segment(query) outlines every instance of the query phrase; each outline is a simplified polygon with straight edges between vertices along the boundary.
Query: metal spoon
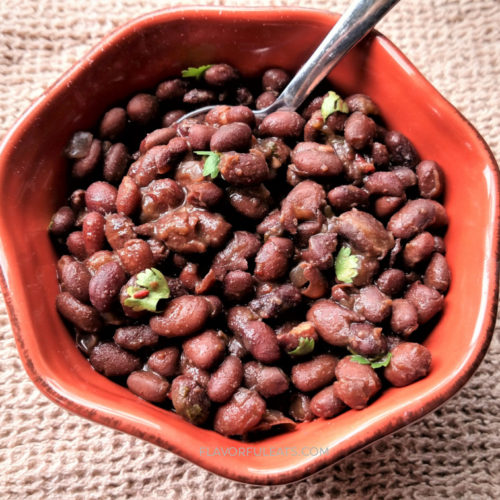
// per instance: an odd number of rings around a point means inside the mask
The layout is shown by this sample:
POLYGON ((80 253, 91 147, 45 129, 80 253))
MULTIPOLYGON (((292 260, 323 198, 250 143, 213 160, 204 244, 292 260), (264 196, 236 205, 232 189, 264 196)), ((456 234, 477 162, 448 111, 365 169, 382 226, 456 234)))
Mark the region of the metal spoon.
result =
MULTIPOLYGON (((257 118, 262 118, 279 109, 296 110, 313 90, 326 76, 348 51, 362 39, 375 25, 399 0, 357 0, 352 2, 347 10, 329 32, 322 42, 300 69, 282 92, 272 104, 263 109, 253 111, 257 118)), ((210 105, 192 111, 182 116, 176 123, 180 122, 185 119, 193 117, 213 109, 217 105, 210 105)))

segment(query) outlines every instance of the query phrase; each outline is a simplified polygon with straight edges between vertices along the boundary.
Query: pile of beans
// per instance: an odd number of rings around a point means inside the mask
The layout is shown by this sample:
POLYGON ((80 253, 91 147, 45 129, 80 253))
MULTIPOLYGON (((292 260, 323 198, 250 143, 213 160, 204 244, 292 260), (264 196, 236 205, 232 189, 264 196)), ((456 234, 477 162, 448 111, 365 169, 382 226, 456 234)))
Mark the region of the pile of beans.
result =
POLYGON ((289 74, 278 68, 269 69, 258 79, 244 81, 236 69, 225 64, 213 64, 192 77, 172 78, 159 84, 153 92, 140 94, 106 112, 94 130, 76 132, 65 150, 71 174, 69 202, 54 214, 49 230, 61 255, 57 267, 61 291, 55 300, 58 311, 73 329, 76 342, 95 370, 126 386, 142 399, 172 410, 191 423, 211 428, 224 435, 250 438, 257 432, 281 431, 317 417, 330 418, 350 408, 361 410, 387 386, 405 386, 429 374, 432 354, 420 343, 439 316, 450 281, 443 238, 448 219, 442 203, 445 176, 435 161, 421 159, 409 139, 399 132, 385 129, 378 107, 367 95, 355 94, 342 100, 325 84, 299 112, 280 110, 257 122, 251 109, 270 105, 289 80, 289 74), (182 120, 183 113, 209 103, 218 105, 206 114, 182 120))

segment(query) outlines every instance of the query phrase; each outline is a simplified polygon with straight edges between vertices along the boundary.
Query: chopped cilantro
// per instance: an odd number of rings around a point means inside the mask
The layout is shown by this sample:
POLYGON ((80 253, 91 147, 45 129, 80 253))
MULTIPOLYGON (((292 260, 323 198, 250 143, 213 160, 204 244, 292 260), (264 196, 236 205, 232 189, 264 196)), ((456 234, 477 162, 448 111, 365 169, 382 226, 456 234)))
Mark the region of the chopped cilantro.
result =
POLYGON ((364 365, 370 365, 374 369, 388 366, 390 362, 392 355, 390 351, 381 358, 376 359, 372 359, 366 358, 360 355, 352 355, 351 360, 364 365))
POLYGON ((147 310, 153 312, 157 312, 157 305, 160 300, 169 298, 170 292, 166 279, 160 271, 154 268, 148 268, 141 272, 137 275, 136 286, 131 286, 127 288, 127 294, 130 296, 124 301, 124 305, 136 311, 140 311, 147 310))
POLYGON ((201 156, 207 156, 204 163, 203 172, 203 176, 209 176, 213 179, 215 179, 219 173, 219 169, 218 167, 220 160, 220 153, 211 151, 193 151, 197 154, 201 156))
POLYGON ((337 280, 348 284, 352 283, 354 277, 356 277, 358 273, 358 263, 359 259, 356 255, 351 255, 351 249, 348 247, 342 247, 338 253, 335 262, 335 271, 337 280))
POLYGON ((208 65, 204 65, 197 67, 189 67, 181 72, 182 77, 193 77, 197 79, 198 80, 201 78, 205 71, 209 69, 209 68, 213 65, 209 64, 208 65))
POLYGON ((293 350, 288 352, 289 355, 294 356, 303 356, 308 354, 313 351, 315 346, 315 342, 313 338, 309 337, 300 337, 298 346, 293 350))
POLYGON ((340 96, 333 91, 329 91, 327 97, 323 101, 321 108, 321 112, 322 116, 325 122, 328 117, 335 112, 349 113, 349 109, 347 105, 340 97, 340 96))

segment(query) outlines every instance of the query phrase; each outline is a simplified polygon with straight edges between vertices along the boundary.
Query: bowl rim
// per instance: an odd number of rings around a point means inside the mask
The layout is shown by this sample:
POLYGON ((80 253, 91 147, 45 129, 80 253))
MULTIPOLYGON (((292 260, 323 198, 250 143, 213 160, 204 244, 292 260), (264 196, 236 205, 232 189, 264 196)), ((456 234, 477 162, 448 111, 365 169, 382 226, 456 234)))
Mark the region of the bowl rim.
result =
MULTIPOLYGON (((92 421, 127 433, 162 447, 210 471, 227 478, 245 483, 277 485, 300 480, 341 459, 420 419, 443 404, 463 387, 483 360, 492 338, 495 325, 498 304, 500 261, 500 240, 498 236, 500 224, 500 177, 497 163, 489 147, 474 127, 418 70, 409 60, 387 37, 374 30, 372 36, 382 42, 385 49, 403 65, 411 69, 419 78, 419 84, 429 92, 440 98, 451 113, 455 114, 474 135, 489 158, 494 181, 495 213, 494 233, 496 237, 491 246, 495 258, 490 259, 492 280, 496 279, 488 289, 489 299, 484 314, 477 354, 472 360, 469 354, 461 376, 456 378, 444 393, 440 393, 425 403, 423 411, 418 414, 410 412, 397 424, 382 426, 373 434, 364 439, 359 438, 338 453, 330 453, 325 456, 319 456, 312 462, 295 465, 275 471, 265 473, 254 469, 250 471, 236 471, 217 466, 217 462, 203 462, 182 449, 175 448, 164 441, 160 443, 155 436, 141 431, 139 423, 112 421, 98 409, 86 406, 64 394, 48 383, 27 350, 17 313, 15 301, 8 282, 8 256, 0 239, 0 285, 5 301, 16 344, 23 366, 36 387, 49 399, 70 412, 92 421)), ((103 48, 118 41, 139 25, 142 30, 146 25, 166 23, 181 17, 205 16, 211 19, 218 16, 237 17, 244 15, 250 20, 262 20, 264 16, 271 16, 276 20, 299 18, 305 15, 316 16, 318 20, 328 18, 334 23, 339 15, 323 9, 304 8, 242 7, 177 7, 158 9, 134 18, 111 31, 81 57, 38 97, 30 105, 15 122, 4 136, 0 146, 0 172, 7 168, 8 153, 15 146, 16 140, 31 123, 38 109, 65 85, 67 80, 84 70, 103 48)), ((4 215, 0 211, 0 220, 4 215)))

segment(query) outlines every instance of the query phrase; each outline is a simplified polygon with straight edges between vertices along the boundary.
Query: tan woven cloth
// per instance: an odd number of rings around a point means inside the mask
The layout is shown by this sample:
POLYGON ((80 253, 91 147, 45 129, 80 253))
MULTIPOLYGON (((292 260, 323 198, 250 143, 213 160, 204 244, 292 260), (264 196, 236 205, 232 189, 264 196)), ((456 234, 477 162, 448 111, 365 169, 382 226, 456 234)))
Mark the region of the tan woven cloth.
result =
MULTIPOLYGON (((464 498, 469 499, 500 498, 500 363, 500 344, 497 333, 485 360, 466 388, 434 414, 325 470, 308 479, 291 485, 275 487, 257 487, 242 485, 220 478, 152 445, 72 415, 50 402, 38 392, 25 374, 17 355, 3 302, 0 297, 0 498, 77 499, 136 498, 299 499, 323 498, 372 499, 464 498)), ((496 157, 500 157, 500 0, 406 0, 396 7, 379 26, 410 58, 435 86, 470 119, 491 146, 496 157)), ((157 8, 180 4, 164 0, 1 0, 0 5, 0 138, 33 99, 108 31, 128 19, 157 8)), ((316 0, 306 6, 342 11, 347 1, 316 0)), ((250 5, 294 6, 294 0, 273 0, 269 2, 251 1, 250 5)), ((207 4, 249 6, 248 0, 209 0, 207 4)), ((183 5, 201 3, 188 0, 183 5)))

